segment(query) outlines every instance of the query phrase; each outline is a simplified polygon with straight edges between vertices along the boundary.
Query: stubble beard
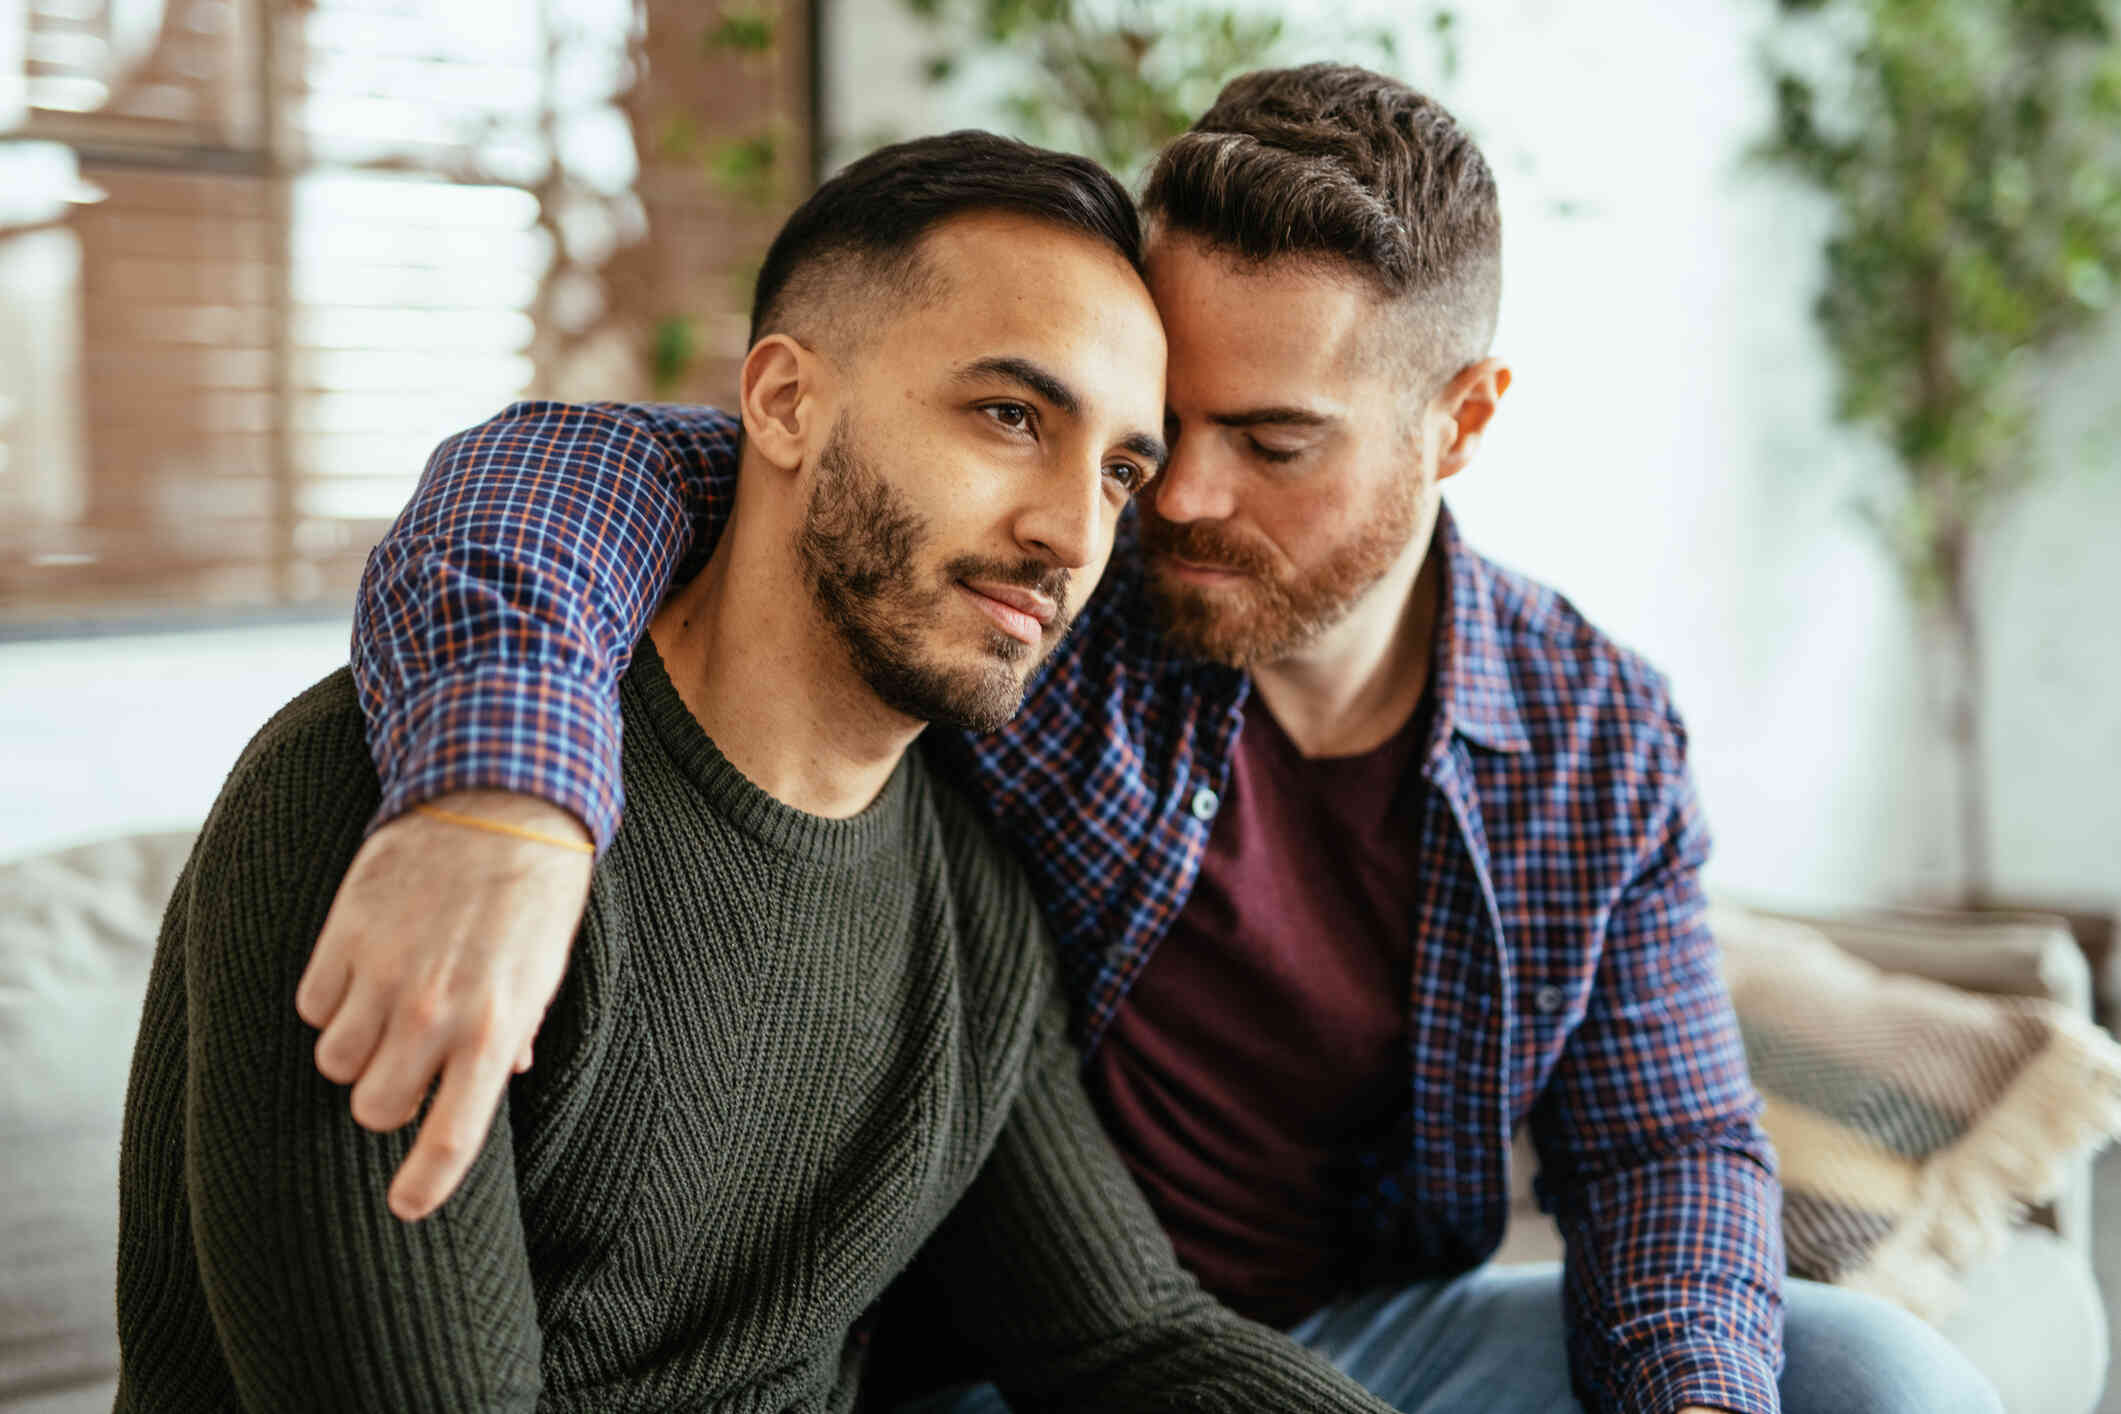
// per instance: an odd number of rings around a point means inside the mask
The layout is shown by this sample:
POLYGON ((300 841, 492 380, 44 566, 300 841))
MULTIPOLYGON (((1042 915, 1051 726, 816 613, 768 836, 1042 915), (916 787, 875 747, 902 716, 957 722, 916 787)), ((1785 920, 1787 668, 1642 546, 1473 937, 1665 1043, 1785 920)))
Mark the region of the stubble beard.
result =
POLYGON ((1183 655, 1243 669, 1291 659, 1346 618, 1360 600, 1402 556, 1420 523, 1425 478, 1411 474, 1395 481, 1360 531, 1335 547, 1324 563, 1306 574, 1283 576, 1266 548, 1216 522, 1173 523, 1160 518, 1149 504, 1142 507, 1142 541, 1151 558, 1149 595, 1167 644, 1183 655), (1211 590, 1182 582, 1158 569, 1154 557, 1171 554, 1194 564, 1235 571, 1238 580, 1211 590))
POLYGON ((957 556, 942 566, 933 583, 922 582, 919 557, 930 538, 929 525, 854 447, 848 420, 840 418, 819 457, 816 480, 794 547, 821 617, 839 639, 858 675, 886 706, 910 718, 978 732, 996 731, 1020 710, 1029 675, 1066 634, 1067 615, 1057 616, 1036 647, 994 628, 987 630, 973 666, 938 663, 922 646, 921 633, 953 611, 959 579, 983 579, 1037 589, 1062 606, 1067 602, 1068 572, 1032 559, 1011 563, 974 556, 957 556))

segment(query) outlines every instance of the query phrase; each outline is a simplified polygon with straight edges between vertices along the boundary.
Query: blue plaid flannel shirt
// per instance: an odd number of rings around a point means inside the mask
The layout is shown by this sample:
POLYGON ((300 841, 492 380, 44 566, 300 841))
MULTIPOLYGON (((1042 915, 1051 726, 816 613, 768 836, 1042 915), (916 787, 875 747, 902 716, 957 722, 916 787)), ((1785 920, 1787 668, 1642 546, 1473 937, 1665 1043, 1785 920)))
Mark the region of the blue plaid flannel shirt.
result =
MULTIPOLYGON (((1782 1320, 1779 1188, 1705 920, 1698 877, 1709 843, 1685 765, 1685 735, 1657 672, 1598 634, 1556 593, 1484 561, 1461 542, 1447 511, 1439 526, 1449 600, 1433 678, 1439 724, 1419 769, 1432 787, 1415 849, 1433 885, 1413 928, 1408 1111, 1390 1145, 1362 1156, 1377 1281, 1418 1279, 1468 1268, 1494 1252, 1505 1225, 1509 1140, 1527 1122, 1541 1159, 1537 1192, 1566 1237, 1564 1294, 1575 1383, 1593 1410, 1651 1414, 1697 1403, 1747 1413, 1776 1409, 1782 1320)), ((606 844, 620 815, 618 678, 664 591, 701 563, 729 513, 739 424, 711 408, 519 403, 438 448, 411 502, 368 562, 357 609, 352 661, 384 789, 378 823, 443 792, 477 787, 524 791, 570 809, 606 844)), ((1009 727, 984 737, 934 731, 927 739, 1026 862, 1055 932, 1082 1046, 1093 1050, 1194 883, 1243 715, 1249 680, 1240 672, 1169 655, 1143 609, 1141 566, 1129 516, 1103 585, 1009 727)))

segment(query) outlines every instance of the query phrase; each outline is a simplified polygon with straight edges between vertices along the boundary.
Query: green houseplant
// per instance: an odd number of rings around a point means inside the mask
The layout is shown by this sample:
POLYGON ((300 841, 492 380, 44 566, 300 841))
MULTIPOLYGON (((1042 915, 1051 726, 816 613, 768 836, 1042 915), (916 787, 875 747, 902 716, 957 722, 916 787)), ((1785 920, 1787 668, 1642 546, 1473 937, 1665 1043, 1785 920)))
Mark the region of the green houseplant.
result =
MULTIPOLYGON (((1255 5, 1204 4, 1186 0, 904 0, 908 10, 926 22, 935 40, 926 75, 934 85, 956 84, 970 66, 999 60, 1010 63, 1011 86, 1000 105, 999 121, 1019 137, 1091 156, 1124 177, 1136 177, 1159 147, 1186 129, 1230 77, 1252 68, 1326 55, 1390 70, 1397 59, 1399 29, 1383 25, 1328 25, 1328 33, 1298 45, 1280 13, 1255 5)), ((1447 77, 1456 64, 1455 16, 1447 6, 1408 6, 1406 24, 1422 26, 1435 43, 1439 67, 1447 77)))
POLYGON ((1824 195, 1832 220, 1816 313, 1838 377, 1837 415, 1884 438, 1898 474, 1865 501, 1866 513, 1906 578, 1949 684, 1943 719, 1955 768, 1959 903, 1978 904, 1992 896, 1988 786, 1983 758, 1984 638, 1977 608, 1983 538, 2028 485, 2053 467, 2031 440, 2042 368, 2100 321, 2121 289, 2121 54, 2112 6, 2103 0, 1781 0, 1767 53, 1776 124, 1760 155, 1824 195))

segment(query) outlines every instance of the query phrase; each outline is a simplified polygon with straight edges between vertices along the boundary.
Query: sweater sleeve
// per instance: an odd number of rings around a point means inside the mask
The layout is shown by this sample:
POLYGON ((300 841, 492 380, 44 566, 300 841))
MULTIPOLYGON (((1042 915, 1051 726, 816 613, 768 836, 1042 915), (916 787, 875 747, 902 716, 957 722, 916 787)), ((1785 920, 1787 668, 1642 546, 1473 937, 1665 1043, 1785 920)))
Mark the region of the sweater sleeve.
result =
POLYGON ((434 453, 408 505, 368 559, 355 605, 352 663, 383 788, 374 826, 420 802, 456 790, 491 788, 533 794, 578 816, 602 848, 614 835, 622 805, 616 685, 663 594, 715 543, 733 500, 740 424, 727 414, 705 408, 525 402, 444 441, 434 453))
POLYGON ((1081 1083, 1077 1055, 1065 1040, 1066 1013, 1056 1000, 1042 1018, 1030 1075, 993 1152, 971 1189, 933 1238, 922 1259, 947 1294, 953 1323, 982 1353, 1011 1407, 1021 1414, 1066 1411, 1262 1414, 1266 1411, 1388 1414, 1388 1407, 1284 1335, 1239 1317, 1213 1300, 1181 1266, 1141 1192, 1104 1135, 1081 1083))
POLYGON ((191 883, 162 945, 180 947, 188 1043, 183 1056, 184 1180, 198 1269, 219 1347, 246 1410, 531 1411, 539 1394, 540 1339, 506 1115, 493 1126, 462 1187, 436 1216, 408 1225, 387 1211, 384 1191, 414 1139, 410 1127, 379 1136, 350 1119, 346 1090, 320 1077, 311 1057, 316 1034, 296 1015, 292 994, 377 795, 350 689, 341 677, 310 694, 330 701, 306 715, 302 699, 255 743, 230 779, 195 851, 191 883))

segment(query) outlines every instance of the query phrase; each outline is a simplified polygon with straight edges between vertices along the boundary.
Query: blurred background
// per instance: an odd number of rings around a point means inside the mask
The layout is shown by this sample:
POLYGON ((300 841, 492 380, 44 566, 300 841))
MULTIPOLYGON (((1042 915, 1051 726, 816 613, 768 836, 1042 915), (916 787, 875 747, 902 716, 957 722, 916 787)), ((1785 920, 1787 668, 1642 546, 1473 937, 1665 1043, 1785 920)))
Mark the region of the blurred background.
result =
POLYGON ((782 217, 824 173, 882 141, 955 126, 988 126, 1093 154, 1130 175, 1242 68, 1337 57, 1390 71, 1441 98, 1476 134, 1501 180, 1507 269, 1498 346, 1517 378, 1479 461, 1448 498, 1477 547, 1554 585, 1672 677, 1717 843, 1710 881, 1722 893, 1789 910, 2016 907, 2063 915, 2103 985, 2121 892, 2121 338, 2121 43, 2104 0, 1738 0, 1682 7, 1642 0, 1386 4, 1378 0, 785 0, 723 5, 623 0, 0 0, 0 861, 115 833, 196 825, 245 740, 285 699, 345 660, 351 596, 364 555, 402 504, 435 441, 521 397, 727 401, 742 347, 753 266, 782 217))

